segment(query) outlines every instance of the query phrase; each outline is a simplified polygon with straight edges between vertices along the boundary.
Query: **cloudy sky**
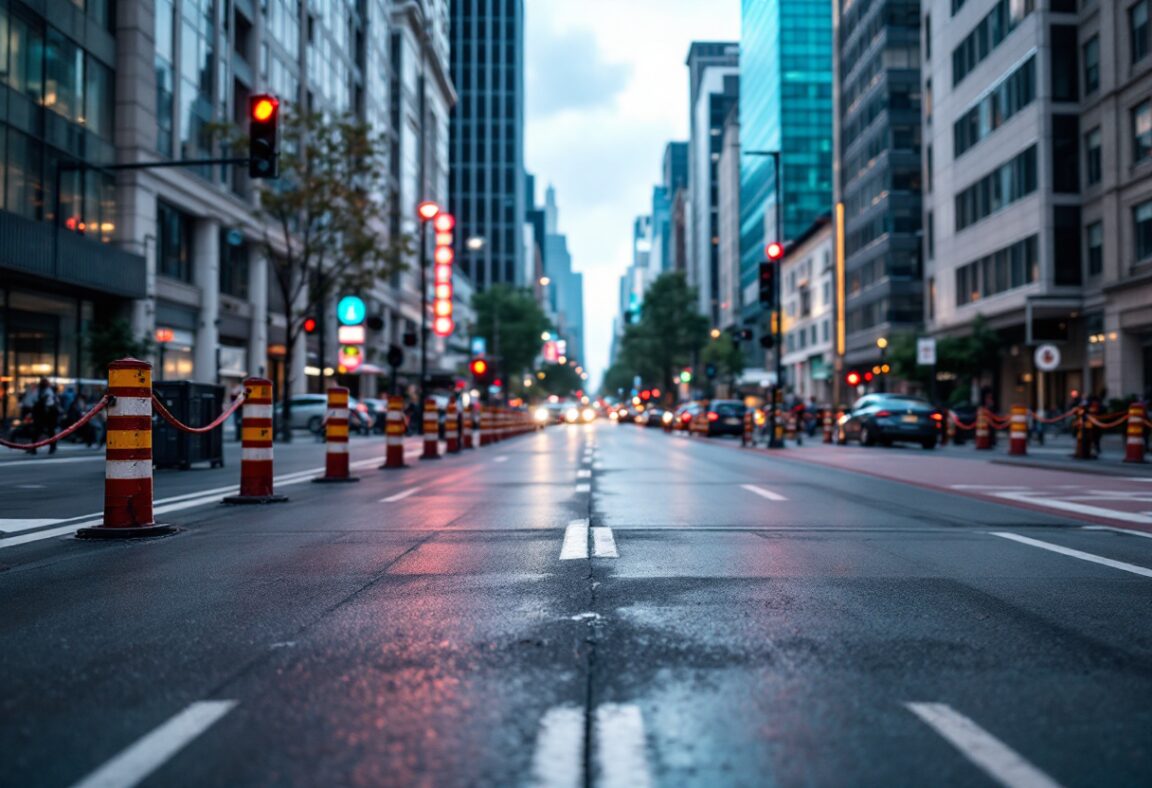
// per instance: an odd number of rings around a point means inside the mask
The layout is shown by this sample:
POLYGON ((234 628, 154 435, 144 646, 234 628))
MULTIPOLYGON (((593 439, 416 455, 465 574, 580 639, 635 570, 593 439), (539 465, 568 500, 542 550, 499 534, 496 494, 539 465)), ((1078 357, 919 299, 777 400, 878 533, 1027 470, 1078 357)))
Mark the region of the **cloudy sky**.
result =
POLYGON ((608 360, 612 320, 617 310, 618 279, 631 261, 631 230, 634 217, 650 211, 652 187, 658 182, 664 145, 671 140, 686 139, 688 128, 688 76, 684 62, 692 40, 739 40, 739 0, 526 0, 526 167, 537 176, 538 201, 549 182, 556 187, 561 231, 567 234, 575 269, 584 273, 586 364, 596 388, 608 360))

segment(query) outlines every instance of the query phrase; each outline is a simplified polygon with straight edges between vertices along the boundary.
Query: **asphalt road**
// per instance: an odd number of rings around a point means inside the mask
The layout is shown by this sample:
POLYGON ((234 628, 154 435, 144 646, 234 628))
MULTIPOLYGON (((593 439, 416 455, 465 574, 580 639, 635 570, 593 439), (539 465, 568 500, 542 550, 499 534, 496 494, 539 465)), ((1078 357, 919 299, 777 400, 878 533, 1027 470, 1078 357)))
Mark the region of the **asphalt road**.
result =
MULTIPOLYGON (((76 520, 27 527, 0 540, 0 786, 207 785, 391 786, 898 785, 1152 785, 1152 540, 1137 532, 1084 527, 1088 521, 794 459, 629 426, 560 427, 393 473, 374 468, 384 447, 374 440, 352 443, 361 483, 323 486, 291 481, 323 462, 300 445, 284 450, 287 505, 232 508, 204 500, 219 471, 185 474, 158 494, 194 502, 165 514, 181 532, 144 543, 89 543, 61 534, 76 520)), ((0 465, 0 488, 9 520, 77 517, 99 509, 99 465, 60 464, 58 473, 25 477, 29 465, 0 465)))

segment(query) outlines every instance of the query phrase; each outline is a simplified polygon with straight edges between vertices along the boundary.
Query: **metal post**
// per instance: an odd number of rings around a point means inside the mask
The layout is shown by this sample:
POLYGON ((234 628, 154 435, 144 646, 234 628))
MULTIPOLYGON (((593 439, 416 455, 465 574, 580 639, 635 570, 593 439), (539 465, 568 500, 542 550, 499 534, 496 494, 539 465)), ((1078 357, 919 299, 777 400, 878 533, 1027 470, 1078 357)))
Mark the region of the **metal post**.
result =
POLYGON ((428 240, 427 235, 429 220, 422 219, 420 239, 421 248, 420 263, 420 357, 420 375, 419 398, 420 405, 419 422, 423 426, 423 408, 427 398, 427 345, 428 337, 427 314, 428 310, 427 295, 428 240))
MULTIPOLYGON (((782 292, 782 265, 777 264, 774 279, 776 319, 774 330, 775 376, 775 386, 773 390, 773 406, 779 400, 782 406, 783 377, 782 348, 783 336, 782 331, 783 315, 782 292)), ((784 244, 782 221, 782 205, 780 175, 780 152, 771 153, 773 163, 775 200, 775 219, 777 239, 779 243, 784 244)), ((784 448, 784 442, 777 437, 776 420, 776 407, 771 410, 771 419, 768 448, 784 448)))

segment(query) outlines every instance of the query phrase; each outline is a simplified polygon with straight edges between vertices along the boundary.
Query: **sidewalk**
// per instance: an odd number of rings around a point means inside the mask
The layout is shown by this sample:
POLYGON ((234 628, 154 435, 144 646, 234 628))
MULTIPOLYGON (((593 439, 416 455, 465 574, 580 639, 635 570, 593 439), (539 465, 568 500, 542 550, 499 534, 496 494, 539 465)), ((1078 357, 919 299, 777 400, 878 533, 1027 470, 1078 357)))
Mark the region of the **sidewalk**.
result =
POLYGON ((1100 457, 1092 460, 1079 460, 1074 458, 1075 438, 1067 434, 1046 436, 1044 446, 1029 441, 1026 456, 1008 456, 1008 442, 1006 434, 998 434, 996 446, 991 451, 977 451, 972 441, 960 446, 939 447, 938 451, 949 456, 979 459, 998 464, 1082 473, 1116 476, 1145 477, 1152 478, 1152 463, 1124 463, 1124 435, 1105 435, 1102 440, 1100 457))

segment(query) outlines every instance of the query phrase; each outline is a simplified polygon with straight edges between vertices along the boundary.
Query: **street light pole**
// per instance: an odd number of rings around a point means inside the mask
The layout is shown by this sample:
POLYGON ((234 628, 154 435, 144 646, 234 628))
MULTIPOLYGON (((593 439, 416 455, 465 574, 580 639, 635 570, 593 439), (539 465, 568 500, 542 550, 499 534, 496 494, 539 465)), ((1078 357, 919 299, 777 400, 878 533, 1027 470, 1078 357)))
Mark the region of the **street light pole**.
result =
POLYGON ((421 248, 420 265, 420 383, 419 391, 420 401, 418 407, 422 412, 427 396, 427 369, 428 313, 427 278, 428 258, 428 239, 427 235, 430 219, 422 219, 420 239, 421 248))
MULTIPOLYGON (((774 343, 775 375, 775 382, 772 388, 769 412, 769 448, 784 448, 783 440, 777 437, 777 399, 781 408, 783 404, 782 388, 783 384, 782 339, 783 306, 782 301, 781 266, 778 265, 774 278, 774 294, 776 317, 775 323, 772 327, 774 343)), ((785 242, 782 221, 782 196, 780 151, 770 151, 752 150, 742 151, 742 155, 771 157, 773 165, 775 208, 774 215, 776 241, 781 244, 785 242)))

